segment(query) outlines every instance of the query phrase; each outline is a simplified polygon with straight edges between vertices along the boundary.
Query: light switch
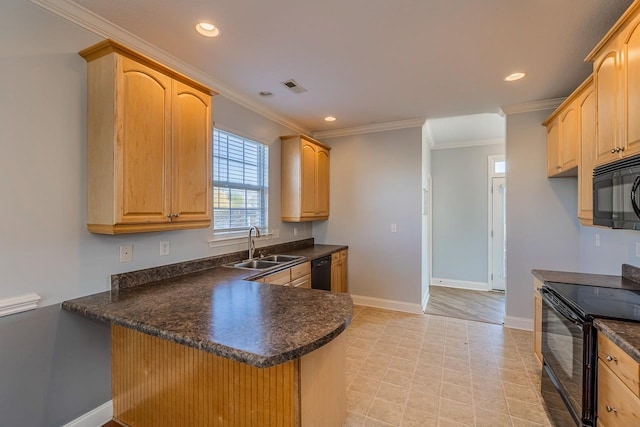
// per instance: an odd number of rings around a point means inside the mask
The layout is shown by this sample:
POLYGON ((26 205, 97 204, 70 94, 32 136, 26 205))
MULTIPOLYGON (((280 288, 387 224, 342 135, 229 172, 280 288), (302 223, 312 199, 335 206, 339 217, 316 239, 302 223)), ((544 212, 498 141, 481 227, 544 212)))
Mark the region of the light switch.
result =
POLYGON ((600 246, 600 237, 599 233, 596 233, 595 238, 595 246, 598 247, 600 246))
POLYGON ((165 256, 170 254, 170 242, 168 241, 160 241, 160 256, 165 256))
POLYGON ((397 231, 397 225, 395 224, 391 224, 391 231, 392 233, 396 233, 397 231))

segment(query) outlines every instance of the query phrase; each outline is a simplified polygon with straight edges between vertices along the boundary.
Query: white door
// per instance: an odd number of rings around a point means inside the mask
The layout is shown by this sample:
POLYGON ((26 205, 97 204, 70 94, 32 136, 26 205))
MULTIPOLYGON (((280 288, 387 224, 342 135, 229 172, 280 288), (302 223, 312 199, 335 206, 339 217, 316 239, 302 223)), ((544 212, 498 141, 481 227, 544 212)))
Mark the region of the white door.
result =
POLYGON ((491 242, 492 253, 491 278, 491 288, 494 290, 506 290, 506 234, 505 209, 506 185, 504 177, 494 177, 492 180, 492 219, 491 242))

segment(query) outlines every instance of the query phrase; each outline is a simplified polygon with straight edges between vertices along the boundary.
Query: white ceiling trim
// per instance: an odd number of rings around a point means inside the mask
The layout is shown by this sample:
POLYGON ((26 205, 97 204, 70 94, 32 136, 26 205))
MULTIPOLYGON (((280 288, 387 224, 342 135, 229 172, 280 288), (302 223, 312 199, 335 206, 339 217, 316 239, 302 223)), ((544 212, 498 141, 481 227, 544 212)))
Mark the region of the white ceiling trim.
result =
POLYGON ((471 147, 491 145, 500 144, 505 144, 505 138, 496 138, 494 139, 468 140, 451 142, 441 143, 437 143, 431 148, 434 150, 439 150, 457 148, 471 147))
POLYGON ((259 114, 296 132, 304 134, 311 134, 310 130, 267 108, 252 101, 211 76, 160 49, 154 45, 116 25, 83 7, 69 0, 29 0, 33 3, 77 25, 105 38, 110 38, 122 43, 135 50, 161 63, 206 85, 211 87, 225 97, 259 114))
POLYGON ((554 99, 544 100, 504 106, 501 107, 502 111, 507 115, 524 113, 536 111, 547 110, 551 110, 555 109, 562 104, 566 98, 556 98, 554 99))
POLYGON ((417 118, 413 119, 359 126, 326 131, 315 132, 312 136, 316 139, 323 139, 369 133, 393 130, 416 127, 422 127, 427 119, 425 118, 417 118))

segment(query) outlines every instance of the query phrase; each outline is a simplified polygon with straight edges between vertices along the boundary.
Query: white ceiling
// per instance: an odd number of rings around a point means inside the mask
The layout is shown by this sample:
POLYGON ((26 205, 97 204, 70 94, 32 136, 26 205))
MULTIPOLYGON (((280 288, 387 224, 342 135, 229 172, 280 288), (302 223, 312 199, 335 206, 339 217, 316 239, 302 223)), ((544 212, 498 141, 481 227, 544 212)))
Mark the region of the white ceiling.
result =
POLYGON ((628 0, 227 0, 74 0, 79 4, 223 83, 227 89, 312 131, 322 131, 418 118, 437 118, 499 112, 501 106, 566 96, 591 72, 591 65, 582 60, 632 1, 628 0), (207 40, 194 31, 195 22, 205 19, 221 28, 221 37, 207 40), (279 83, 292 78, 307 89, 306 93, 294 94, 279 83), (517 70, 529 74, 523 81, 505 83, 502 77, 517 70), (328 114, 339 119, 330 125, 322 120, 328 114), (259 97, 258 92, 266 90, 274 93, 270 98, 259 97))

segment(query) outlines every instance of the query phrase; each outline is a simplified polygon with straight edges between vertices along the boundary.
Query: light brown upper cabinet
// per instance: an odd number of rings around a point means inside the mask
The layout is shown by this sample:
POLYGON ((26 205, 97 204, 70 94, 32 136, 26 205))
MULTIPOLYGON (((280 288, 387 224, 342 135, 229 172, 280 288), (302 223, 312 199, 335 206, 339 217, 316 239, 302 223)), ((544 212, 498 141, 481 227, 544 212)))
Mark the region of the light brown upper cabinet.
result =
POLYGON ((579 155, 578 178, 578 217, 583 225, 593 225, 593 169, 595 164, 596 150, 596 97, 592 75, 577 89, 577 103, 579 115, 579 155))
POLYGON ((578 122, 579 116, 577 104, 574 98, 569 98, 543 123, 547 128, 547 177, 566 176, 575 176, 577 173, 578 135, 578 122))
POLYGON ((87 226, 89 231, 96 233, 113 234, 209 227, 211 223, 211 96, 215 94, 212 90, 111 40, 106 40, 80 52, 88 64, 88 201, 87 226))
POLYGON ((640 122, 636 119, 640 113, 640 31, 637 27, 640 23, 640 2, 635 1, 627 10, 589 55, 586 59, 593 61, 597 116, 596 166, 640 153, 640 122))
POLYGON ((329 219, 329 152, 330 148, 311 138, 303 135, 281 136, 282 145, 281 208, 281 220, 287 222, 295 222, 321 220, 329 219))
POLYGON ((596 98, 593 80, 593 76, 589 76, 543 123, 547 128, 547 141, 548 177, 578 176, 578 216, 584 225, 592 225, 592 177, 596 152, 596 98))

